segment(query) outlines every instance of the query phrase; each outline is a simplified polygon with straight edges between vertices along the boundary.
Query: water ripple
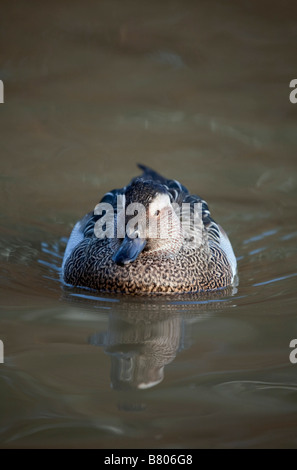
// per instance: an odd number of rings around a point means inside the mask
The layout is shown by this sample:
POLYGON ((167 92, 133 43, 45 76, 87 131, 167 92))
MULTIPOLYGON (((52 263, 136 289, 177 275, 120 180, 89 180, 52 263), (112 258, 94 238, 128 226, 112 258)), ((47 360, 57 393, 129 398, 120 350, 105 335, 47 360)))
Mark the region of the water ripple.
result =
POLYGON ((278 231, 278 229, 273 229, 271 230, 262 232, 262 233, 256 236, 254 236, 250 238, 243 241, 243 244, 247 244, 253 242, 261 240, 269 236, 276 234, 278 231))
POLYGON ((294 273, 289 275, 283 276, 266 281, 258 283, 253 284, 253 286, 260 286, 269 284, 280 281, 293 277, 297 276, 297 273, 294 273))
POLYGON ((84 294, 71 293, 68 295, 72 296, 82 298, 89 300, 93 300, 107 302, 118 302, 121 300, 112 298, 107 298, 96 296, 91 296, 84 294))

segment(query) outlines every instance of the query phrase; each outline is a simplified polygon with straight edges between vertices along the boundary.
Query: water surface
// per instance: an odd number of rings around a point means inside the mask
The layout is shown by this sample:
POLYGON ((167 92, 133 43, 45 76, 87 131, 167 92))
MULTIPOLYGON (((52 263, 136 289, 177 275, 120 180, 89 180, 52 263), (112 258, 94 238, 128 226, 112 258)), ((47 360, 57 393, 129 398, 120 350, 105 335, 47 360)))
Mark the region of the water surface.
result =
POLYGON ((153 1, 43 2, 41 7, 31 1, 2 5, 0 79, 4 81, 5 103, 0 106, 1 151, 1 239, 1 296, 0 339, 4 342, 5 363, 0 365, 0 447, 192 448, 211 447, 297 447, 297 366, 289 362, 290 341, 297 336, 296 303, 297 253, 296 189, 297 107, 289 102, 289 83, 296 75, 296 25, 293 8, 264 1, 259 5, 248 2, 159 2, 153 1), (177 179, 208 202, 214 218, 227 230, 238 258, 239 284, 236 289, 210 296, 138 299, 92 293, 79 289, 64 289, 59 282, 59 269, 67 238, 75 221, 95 206, 104 192, 124 185, 137 173, 136 162, 148 164, 166 176, 177 179))

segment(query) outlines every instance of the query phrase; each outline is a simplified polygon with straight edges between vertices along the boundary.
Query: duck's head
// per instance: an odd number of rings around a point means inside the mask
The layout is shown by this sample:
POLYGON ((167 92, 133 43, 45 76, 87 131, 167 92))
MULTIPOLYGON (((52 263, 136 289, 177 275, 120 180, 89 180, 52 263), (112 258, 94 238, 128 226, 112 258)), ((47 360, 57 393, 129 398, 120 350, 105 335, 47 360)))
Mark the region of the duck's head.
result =
POLYGON ((157 251, 161 251, 170 256, 174 255, 180 248, 182 241, 182 236, 180 220, 176 209, 172 203, 170 195, 165 186, 153 181, 147 181, 140 178, 134 180, 130 186, 126 189, 123 207, 124 210, 117 214, 117 223, 125 223, 125 236, 119 248, 113 256, 113 261, 120 265, 125 265, 131 263, 136 260, 143 251, 148 255, 157 251))

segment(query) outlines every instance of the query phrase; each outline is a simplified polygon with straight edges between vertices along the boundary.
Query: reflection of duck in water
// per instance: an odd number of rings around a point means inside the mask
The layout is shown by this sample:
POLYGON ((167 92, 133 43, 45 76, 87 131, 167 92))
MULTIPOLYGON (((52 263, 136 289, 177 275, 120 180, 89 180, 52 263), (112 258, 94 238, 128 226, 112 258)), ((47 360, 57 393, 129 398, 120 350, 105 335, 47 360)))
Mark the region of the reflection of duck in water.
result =
POLYGON ((135 294, 199 292, 213 290, 232 285, 236 272, 236 261, 231 244, 224 230, 212 219, 206 202, 197 196, 191 195, 185 187, 175 180, 168 180, 149 168, 140 166, 143 171, 142 177, 134 178, 127 187, 107 193, 100 202, 109 204, 113 211, 112 223, 116 227, 121 210, 117 212, 118 195, 123 199, 125 228, 133 216, 127 214, 127 207, 133 203, 141 203, 145 210, 145 223, 140 234, 138 225, 132 226, 124 238, 99 238, 95 235, 96 225, 103 216, 91 212, 75 225, 67 245, 62 266, 62 278, 68 284, 87 287, 102 291, 135 294), (157 224, 162 233, 164 222, 171 227, 166 237, 151 237, 147 224, 157 224), (197 220, 196 207, 200 208, 199 224, 193 224, 193 218, 197 220))
POLYGON ((114 389, 121 390, 135 388, 140 389, 144 389, 155 386, 163 380, 164 376, 164 367, 174 360, 183 340, 182 328, 183 320, 179 315, 174 314, 162 316, 158 314, 154 317, 151 313, 148 318, 135 312, 136 314, 122 315, 112 313, 109 318, 109 326, 108 331, 92 335, 89 341, 92 344, 102 346, 107 354, 111 356, 111 384, 114 389))

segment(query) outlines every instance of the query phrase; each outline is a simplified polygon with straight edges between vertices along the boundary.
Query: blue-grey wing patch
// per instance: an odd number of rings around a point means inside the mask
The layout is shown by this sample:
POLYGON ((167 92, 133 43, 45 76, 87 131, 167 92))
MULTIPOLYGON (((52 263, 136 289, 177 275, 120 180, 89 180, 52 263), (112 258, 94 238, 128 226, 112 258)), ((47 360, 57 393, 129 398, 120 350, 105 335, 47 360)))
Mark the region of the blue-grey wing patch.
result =
MULTIPOLYGON (((118 196, 124 196, 125 191, 126 187, 119 189, 115 189, 111 191, 106 193, 102 198, 100 202, 100 203, 104 203, 109 204, 113 207, 114 214, 118 213, 117 212, 118 202, 118 196)), ((94 236, 94 227, 96 223, 104 214, 105 213, 103 213, 99 215, 94 213, 94 212, 95 211, 91 212, 87 222, 84 229, 84 237, 86 238, 90 238, 94 236)))

